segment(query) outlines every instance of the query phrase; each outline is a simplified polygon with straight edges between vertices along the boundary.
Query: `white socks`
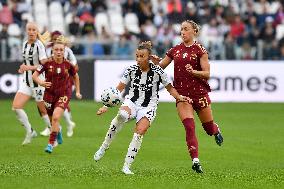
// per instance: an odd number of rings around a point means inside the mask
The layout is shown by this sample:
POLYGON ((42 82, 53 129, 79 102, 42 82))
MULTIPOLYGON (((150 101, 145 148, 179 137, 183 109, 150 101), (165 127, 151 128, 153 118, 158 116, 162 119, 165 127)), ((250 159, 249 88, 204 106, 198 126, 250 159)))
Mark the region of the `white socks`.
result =
POLYGON ((28 117, 24 110, 22 109, 14 109, 17 118, 24 127, 26 130, 26 132, 30 132, 28 133, 32 132, 31 124, 30 123, 28 119, 28 117))
POLYGON ((46 127, 51 128, 51 125, 50 120, 48 115, 47 114, 43 116, 42 117, 42 118, 45 123, 46 127))
POLYGON ((124 166, 126 166, 130 168, 130 167, 134 160, 140 148, 142 143, 143 135, 142 135, 135 133, 134 132, 133 138, 130 144, 129 145, 128 151, 126 155, 125 160, 124 166))
POLYGON ((193 158, 192 162, 194 163, 192 164, 199 162, 199 159, 197 158, 193 158))
POLYGON ((123 127, 124 121, 119 119, 118 116, 119 118, 118 114, 112 121, 108 131, 105 137, 105 139, 103 143, 102 144, 102 148, 106 149, 105 150, 109 148, 109 146, 115 137, 116 135, 121 129, 123 127))
POLYGON ((65 120, 69 126, 72 125, 72 119, 71 121, 72 116, 71 118, 71 114, 66 108, 63 115, 65 119, 65 120))

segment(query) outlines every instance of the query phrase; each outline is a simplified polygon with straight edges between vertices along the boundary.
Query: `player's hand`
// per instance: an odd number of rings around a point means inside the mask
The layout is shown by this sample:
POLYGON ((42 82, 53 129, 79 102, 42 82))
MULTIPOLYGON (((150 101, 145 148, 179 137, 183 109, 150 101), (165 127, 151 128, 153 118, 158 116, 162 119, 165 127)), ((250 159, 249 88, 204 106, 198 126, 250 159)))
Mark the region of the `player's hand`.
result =
POLYGON ((97 111, 97 115, 100 115, 106 112, 107 112, 108 108, 109 107, 104 106, 98 109, 100 110, 97 111))
POLYGON ((39 83, 39 85, 45 88, 50 88, 52 84, 51 82, 50 82, 43 81, 39 83))
POLYGON ((152 55, 151 54, 150 59, 155 65, 159 65, 159 62, 163 59, 161 58, 156 55, 152 55))
POLYGON ((22 63, 18 71, 19 73, 23 73, 25 71, 29 70, 29 67, 27 65, 23 64, 22 63))
POLYGON ((82 99, 82 95, 81 94, 76 92, 76 98, 78 99, 82 99))
POLYGON ((193 102, 191 98, 181 95, 180 95, 176 98, 177 102, 185 102, 192 103, 193 102))
POLYGON ((191 65, 190 64, 186 64, 185 67, 187 71, 191 74, 192 74, 194 70, 193 69, 191 65))

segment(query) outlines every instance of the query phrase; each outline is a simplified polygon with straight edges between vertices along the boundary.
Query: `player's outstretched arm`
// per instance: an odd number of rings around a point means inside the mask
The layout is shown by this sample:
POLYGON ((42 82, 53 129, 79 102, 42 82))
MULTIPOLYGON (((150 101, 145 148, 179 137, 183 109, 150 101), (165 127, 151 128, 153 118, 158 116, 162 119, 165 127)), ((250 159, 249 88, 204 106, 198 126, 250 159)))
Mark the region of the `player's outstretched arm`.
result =
POLYGON ((82 96, 80 92, 80 81, 78 73, 76 73, 73 77, 75 87, 76 95, 77 100, 78 99, 82 99, 82 96))
POLYGON ((121 92, 125 89, 126 86, 127 85, 121 82, 120 81, 116 88, 121 92))
POLYGON ((178 101, 176 102, 185 102, 192 103, 192 99, 191 99, 188 97, 180 95, 176 90, 171 84, 169 84, 165 87, 167 90, 171 95, 172 96, 178 101))
POLYGON ((103 106, 100 108, 99 109, 97 112, 97 115, 101 115, 106 112, 107 112, 108 108, 107 106, 103 106))
POLYGON ((156 55, 151 55, 150 58, 153 63, 160 66, 161 68, 165 69, 171 62, 172 61, 171 58, 166 55, 163 59, 159 57, 156 55))

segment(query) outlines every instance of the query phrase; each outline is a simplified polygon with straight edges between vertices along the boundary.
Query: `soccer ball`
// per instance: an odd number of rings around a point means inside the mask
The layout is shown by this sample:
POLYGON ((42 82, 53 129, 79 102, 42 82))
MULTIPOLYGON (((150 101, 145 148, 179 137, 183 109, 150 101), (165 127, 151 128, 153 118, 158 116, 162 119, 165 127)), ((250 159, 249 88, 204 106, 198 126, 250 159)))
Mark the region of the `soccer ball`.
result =
POLYGON ((118 105, 121 101, 121 94, 119 90, 114 87, 111 87, 106 89, 102 92, 101 96, 101 100, 105 106, 109 107, 113 107, 118 105))

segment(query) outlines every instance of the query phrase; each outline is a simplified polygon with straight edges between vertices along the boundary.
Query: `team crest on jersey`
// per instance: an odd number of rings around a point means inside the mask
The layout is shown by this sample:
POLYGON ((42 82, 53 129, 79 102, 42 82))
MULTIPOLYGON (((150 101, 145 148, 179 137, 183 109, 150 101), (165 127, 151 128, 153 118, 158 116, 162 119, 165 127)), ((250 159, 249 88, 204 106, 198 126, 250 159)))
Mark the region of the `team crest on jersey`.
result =
POLYGON ((183 53, 183 58, 187 58, 188 57, 188 53, 183 53))
POLYGON ((191 54, 190 56, 190 60, 196 60, 197 59, 197 55, 195 54, 191 54))
POLYGON ((181 51, 177 50, 175 55, 176 57, 180 57, 180 52, 181 51))
POLYGON ((49 66, 48 71, 51 72, 53 71, 53 66, 49 66))
POLYGON ((56 71, 57 74, 60 74, 61 72, 61 68, 57 68, 56 71))

